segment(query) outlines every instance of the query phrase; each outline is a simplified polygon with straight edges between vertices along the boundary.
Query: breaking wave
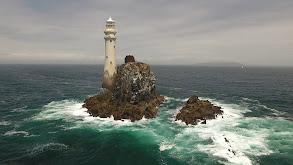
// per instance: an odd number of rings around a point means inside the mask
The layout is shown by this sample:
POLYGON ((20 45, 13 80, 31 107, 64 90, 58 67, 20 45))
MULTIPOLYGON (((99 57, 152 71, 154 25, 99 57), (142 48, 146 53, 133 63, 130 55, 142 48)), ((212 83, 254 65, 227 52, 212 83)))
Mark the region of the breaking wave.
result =
POLYGON ((67 149, 68 146, 64 144, 58 143, 47 143, 45 144, 39 144, 27 150, 28 155, 32 156, 35 155, 36 155, 49 150, 60 150, 67 149))
POLYGON ((12 122, 2 121, 1 120, 0 125, 5 126, 12 124, 10 123, 12 122))
POLYGON ((27 136, 30 134, 28 132, 24 131, 19 131, 11 130, 13 131, 8 131, 3 135, 6 136, 10 136, 18 134, 24 134, 22 135, 27 136))
MULTIPOLYGON (((176 98, 165 96, 166 101, 159 109, 158 117, 154 119, 143 119, 139 121, 133 122, 129 120, 114 120, 114 117, 106 118, 92 117, 87 113, 87 109, 81 107, 83 103, 73 100, 54 101, 46 105, 40 113, 33 117, 33 120, 61 120, 74 124, 68 125, 66 129, 73 129, 86 127, 100 131, 107 131, 120 130, 139 133, 154 139, 153 143, 158 146, 159 151, 164 152, 168 151, 168 154, 172 157, 189 162, 197 158, 198 153, 205 153, 219 159, 217 160, 221 163, 228 164, 256 164, 256 156, 272 154, 274 152, 268 146, 268 137, 272 131, 272 128, 266 126, 269 120, 274 120, 252 117, 245 117, 244 113, 252 111, 237 104, 229 104, 209 98, 201 98, 210 100, 214 104, 222 107, 224 112, 223 115, 219 115, 215 120, 208 120, 206 124, 201 124, 194 126, 186 125, 179 121, 175 121, 175 117, 188 98, 184 99, 176 98)), ((6 135, 15 134, 6 132, 6 135)), ((26 132, 20 132, 18 133, 26 134, 26 132)), ((283 130, 287 132, 291 130, 283 130)), ((61 148, 66 146, 61 145, 61 148)))
POLYGON ((282 112, 276 109, 272 108, 269 107, 263 104, 258 100, 247 98, 243 97, 245 98, 241 98, 245 101, 254 103, 255 106, 262 108, 271 112, 273 115, 279 117, 277 116, 282 116, 286 114, 285 112, 282 112))

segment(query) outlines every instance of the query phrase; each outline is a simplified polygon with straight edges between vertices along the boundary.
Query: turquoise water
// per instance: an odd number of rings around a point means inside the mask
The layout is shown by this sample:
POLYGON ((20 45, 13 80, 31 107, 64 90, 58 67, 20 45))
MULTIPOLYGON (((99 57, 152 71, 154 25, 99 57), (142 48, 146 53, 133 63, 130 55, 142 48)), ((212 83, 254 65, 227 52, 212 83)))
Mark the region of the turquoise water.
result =
POLYGON ((115 121, 111 118, 104 119, 91 117, 86 113, 86 109, 81 108, 84 99, 100 92, 103 66, 53 65, 0 65, 0 72, 0 156, 1 164, 158 164, 292 164, 293 160, 293 98, 293 68, 226 68, 174 66, 153 66, 152 68, 157 78, 157 90, 166 97, 166 102, 159 107, 157 118, 149 120, 145 119, 133 123, 129 121, 115 121), (176 115, 189 97, 196 93, 202 99, 208 99, 215 104, 223 108, 224 114, 215 120, 207 121, 207 125, 187 126, 179 121, 174 121, 176 115))

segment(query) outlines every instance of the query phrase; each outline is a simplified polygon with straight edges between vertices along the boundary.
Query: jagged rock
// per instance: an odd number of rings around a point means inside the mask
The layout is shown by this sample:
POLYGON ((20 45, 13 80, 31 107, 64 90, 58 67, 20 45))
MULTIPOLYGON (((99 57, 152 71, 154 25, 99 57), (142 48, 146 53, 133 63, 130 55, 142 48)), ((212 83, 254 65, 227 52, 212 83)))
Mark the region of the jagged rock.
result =
POLYGON ((118 69, 116 80, 116 84, 113 93, 109 91, 105 93, 91 97, 85 100, 83 107, 87 108, 89 113, 93 116, 98 116, 103 118, 110 117, 112 114, 115 120, 128 119, 134 121, 142 119, 143 117, 148 118, 152 118, 156 117, 158 106, 164 101, 164 97, 159 94, 156 90, 155 85, 155 77, 153 72, 151 72, 149 65, 144 63, 138 62, 132 62, 121 65, 118 69))
POLYGON ((122 65, 118 68, 118 72, 116 85, 114 91, 114 99, 126 102, 129 102, 133 104, 137 104, 138 102, 145 101, 147 102, 154 97, 155 97, 159 94, 156 92, 155 83, 155 78, 154 73, 150 71, 150 66, 147 64, 139 62, 134 62, 136 63, 127 63, 122 65))
MULTIPOLYGON (((215 106, 212 104, 207 100, 199 100, 197 96, 196 97, 195 95, 190 98, 189 99, 186 104, 180 111, 176 116, 176 120, 181 120, 187 124, 188 125, 189 124, 196 125, 200 120, 215 119, 215 116, 218 114, 222 114, 223 112, 221 109, 221 107, 215 106)), ((207 122, 203 123, 204 124, 207 122)))

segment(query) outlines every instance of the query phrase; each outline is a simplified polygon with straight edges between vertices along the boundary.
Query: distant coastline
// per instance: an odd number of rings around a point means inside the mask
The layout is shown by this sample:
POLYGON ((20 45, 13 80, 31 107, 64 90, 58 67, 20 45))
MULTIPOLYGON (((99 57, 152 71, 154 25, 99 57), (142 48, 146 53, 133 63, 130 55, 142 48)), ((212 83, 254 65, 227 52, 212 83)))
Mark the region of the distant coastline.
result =
POLYGON ((203 66, 218 67, 240 67, 244 66, 243 64, 235 62, 210 62, 206 63, 202 63, 192 64, 195 66, 203 66))
MULTIPOLYGON (((58 64, 50 63, 39 63, 41 64, 36 63, 26 64, 27 63, 21 64, 23 63, 16 64, 18 63, 12 63, 6 64, 0 63, 0 66, 98 66, 102 67, 105 65, 103 64, 97 63, 99 64, 87 64, 69 63, 62 63, 58 64)), ((155 63, 150 65, 152 65, 152 67, 161 66, 165 66, 182 67, 241 67, 243 66, 241 64, 233 66, 234 65, 207 65, 211 63, 189 64, 181 65, 179 64, 159 64, 155 63)), ((293 68, 293 66, 289 66, 269 65, 261 65, 245 64, 247 65, 243 65, 246 69, 247 67, 252 68, 289 68, 293 68)), ((118 65, 122 64, 123 63, 118 63, 118 65)))

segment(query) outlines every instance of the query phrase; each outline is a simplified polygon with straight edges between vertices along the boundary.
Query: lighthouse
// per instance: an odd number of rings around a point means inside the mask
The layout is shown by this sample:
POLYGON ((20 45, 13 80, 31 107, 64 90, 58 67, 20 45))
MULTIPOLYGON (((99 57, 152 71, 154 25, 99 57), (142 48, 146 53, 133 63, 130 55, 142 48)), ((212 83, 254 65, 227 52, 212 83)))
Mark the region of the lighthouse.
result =
POLYGON ((116 57, 116 47, 115 49, 116 43, 116 36, 115 36, 117 32, 115 28, 115 23, 111 17, 106 21, 106 27, 104 31, 105 35, 104 40, 105 38, 105 56, 104 71, 104 75, 103 79, 102 88, 105 88, 111 91, 114 89, 115 85, 115 75, 117 74, 116 57))

